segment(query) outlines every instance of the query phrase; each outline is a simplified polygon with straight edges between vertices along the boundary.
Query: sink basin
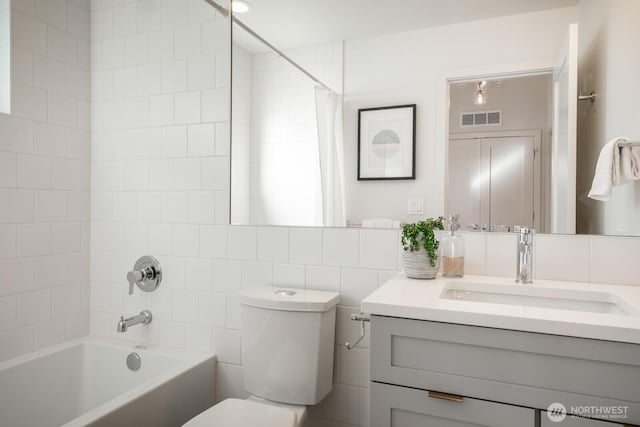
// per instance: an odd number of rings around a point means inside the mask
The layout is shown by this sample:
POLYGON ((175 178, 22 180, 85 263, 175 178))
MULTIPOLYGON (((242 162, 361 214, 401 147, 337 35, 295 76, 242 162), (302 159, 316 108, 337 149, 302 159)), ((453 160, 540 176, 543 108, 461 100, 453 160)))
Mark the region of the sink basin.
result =
POLYGON ((448 282, 444 287, 440 299, 482 303, 564 310, 592 313, 600 313, 630 316, 638 316, 637 310, 609 292, 568 289, 546 288, 527 285, 507 285, 465 282, 448 282))

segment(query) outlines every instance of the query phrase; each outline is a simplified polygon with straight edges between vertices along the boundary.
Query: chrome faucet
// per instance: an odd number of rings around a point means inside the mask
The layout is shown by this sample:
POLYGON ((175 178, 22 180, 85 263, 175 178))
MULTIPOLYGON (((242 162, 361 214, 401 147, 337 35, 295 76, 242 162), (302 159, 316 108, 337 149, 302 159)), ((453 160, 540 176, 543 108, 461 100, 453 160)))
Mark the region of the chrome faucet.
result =
POLYGON ((148 310, 143 310, 140 314, 126 319, 122 315, 117 327, 117 332, 122 333, 126 332, 129 327, 139 324, 149 324, 152 320, 152 313, 148 310))
POLYGON ((515 226, 514 230, 518 235, 516 275, 516 282, 523 284, 532 283, 533 267, 533 238, 535 231, 534 229, 524 226, 515 226))

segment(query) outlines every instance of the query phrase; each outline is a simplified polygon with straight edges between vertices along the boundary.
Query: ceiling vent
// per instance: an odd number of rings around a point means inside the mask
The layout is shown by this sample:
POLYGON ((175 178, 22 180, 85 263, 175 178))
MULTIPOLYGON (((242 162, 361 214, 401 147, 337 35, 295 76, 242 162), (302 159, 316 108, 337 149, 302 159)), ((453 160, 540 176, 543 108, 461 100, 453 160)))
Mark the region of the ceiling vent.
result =
POLYGON ((496 111, 488 111, 468 112, 460 114, 460 127, 476 126, 502 125, 502 113, 500 109, 496 111))

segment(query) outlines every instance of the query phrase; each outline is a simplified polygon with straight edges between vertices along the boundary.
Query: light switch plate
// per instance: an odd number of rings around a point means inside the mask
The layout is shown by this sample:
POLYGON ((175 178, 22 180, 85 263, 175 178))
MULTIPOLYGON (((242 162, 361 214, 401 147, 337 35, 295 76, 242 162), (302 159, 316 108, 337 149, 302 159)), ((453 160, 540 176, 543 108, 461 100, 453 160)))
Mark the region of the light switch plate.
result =
POLYGON ((424 212, 424 199, 408 199, 408 214, 413 215, 422 215, 424 212))

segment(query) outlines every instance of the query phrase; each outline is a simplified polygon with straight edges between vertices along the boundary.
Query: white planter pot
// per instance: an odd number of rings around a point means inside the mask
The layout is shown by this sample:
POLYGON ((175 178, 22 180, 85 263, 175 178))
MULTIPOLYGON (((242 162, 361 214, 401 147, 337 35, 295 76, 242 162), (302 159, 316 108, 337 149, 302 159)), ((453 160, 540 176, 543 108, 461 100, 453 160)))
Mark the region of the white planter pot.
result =
POLYGON ((428 255, 425 249, 421 247, 419 251, 414 252, 408 251, 403 251, 403 262, 405 275, 409 278, 420 279, 434 279, 439 271, 440 265, 440 257, 436 254, 435 268, 431 266, 428 255))

